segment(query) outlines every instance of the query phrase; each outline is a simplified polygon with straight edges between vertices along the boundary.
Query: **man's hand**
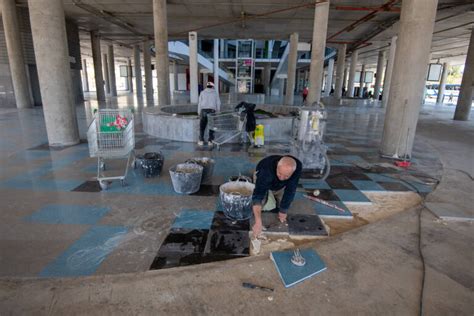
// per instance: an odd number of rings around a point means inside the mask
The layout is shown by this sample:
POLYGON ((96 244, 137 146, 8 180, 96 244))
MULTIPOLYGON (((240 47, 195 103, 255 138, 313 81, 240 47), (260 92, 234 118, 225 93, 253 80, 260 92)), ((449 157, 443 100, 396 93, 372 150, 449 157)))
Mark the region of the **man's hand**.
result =
POLYGON ((260 221, 256 221, 252 228, 253 232, 253 236, 254 238, 258 238, 262 232, 262 222, 260 221))
POLYGON ((279 212, 278 215, 278 217, 281 223, 285 223, 287 220, 287 214, 285 213, 279 212))

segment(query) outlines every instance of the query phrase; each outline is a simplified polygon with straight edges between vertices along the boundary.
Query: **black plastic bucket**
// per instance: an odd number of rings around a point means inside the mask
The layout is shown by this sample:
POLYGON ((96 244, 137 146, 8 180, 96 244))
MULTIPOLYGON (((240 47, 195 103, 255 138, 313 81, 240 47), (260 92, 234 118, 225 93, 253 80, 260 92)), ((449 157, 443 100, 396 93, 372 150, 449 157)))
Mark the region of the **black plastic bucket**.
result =
POLYGON ((185 194, 190 194, 194 193, 198 191, 200 187, 203 170, 203 168, 201 165, 194 163, 185 163, 183 164, 178 164, 169 169, 170 174, 174 190, 178 193, 185 194))
POLYGON ((161 153, 155 152, 149 152, 151 153, 146 153, 144 154, 142 159, 141 160, 141 165, 143 172, 143 173, 146 178, 158 176, 160 175, 164 162, 164 157, 161 153))

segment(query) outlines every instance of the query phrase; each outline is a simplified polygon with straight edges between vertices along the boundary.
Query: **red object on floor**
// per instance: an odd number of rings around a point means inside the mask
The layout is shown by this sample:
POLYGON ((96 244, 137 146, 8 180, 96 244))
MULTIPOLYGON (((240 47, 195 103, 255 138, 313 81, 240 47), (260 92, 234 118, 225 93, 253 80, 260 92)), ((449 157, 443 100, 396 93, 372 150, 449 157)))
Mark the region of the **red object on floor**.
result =
POLYGON ((411 164, 411 162, 409 161, 395 161, 394 164, 399 167, 408 168, 411 164))

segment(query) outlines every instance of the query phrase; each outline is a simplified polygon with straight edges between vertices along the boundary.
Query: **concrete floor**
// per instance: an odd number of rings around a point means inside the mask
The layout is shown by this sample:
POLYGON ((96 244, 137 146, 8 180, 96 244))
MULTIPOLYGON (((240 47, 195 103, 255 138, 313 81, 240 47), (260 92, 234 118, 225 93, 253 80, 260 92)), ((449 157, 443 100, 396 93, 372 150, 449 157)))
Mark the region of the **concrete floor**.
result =
MULTIPOLYGON (((98 194, 69 192, 74 185, 93 176, 83 174, 90 165, 84 145, 46 154, 26 149, 45 143, 46 137, 40 110, 10 111, 0 112, 0 130, 2 135, 0 157, 2 163, 0 196, 3 202, 0 247, 2 251, 0 263, 0 310, 2 314, 102 314, 106 313, 137 314, 175 313, 190 314, 271 314, 349 314, 414 314, 418 312, 421 277, 421 264, 418 251, 418 213, 423 207, 417 207, 385 219, 309 245, 316 249, 328 266, 327 271, 290 289, 284 288, 270 260, 264 256, 157 271, 146 271, 164 236, 160 234, 175 215, 170 209, 196 205, 196 198, 172 196, 157 201, 152 195, 142 195, 131 200, 129 194, 98 194), (86 231, 88 225, 56 225, 36 224, 33 231, 31 224, 20 221, 41 206, 50 203, 110 205, 113 210, 98 224, 133 227, 138 238, 122 240, 127 246, 104 257, 92 257, 101 263, 96 275, 80 278, 36 278, 42 267, 86 231), (273 294, 241 288, 241 282, 250 282, 276 288, 273 294), (44 182, 24 181, 25 168, 32 179, 43 171, 44 182), (64 171, 65 161, 75 167, 64 171), (37 170, 46 163, 47 168, 37 170), (158 221, 155 214, 161 214, 158 221)), ((471 223, 441 221, 425 209, 421 216, 423 254, 427 265, 424 306, 426 314, 474 314, 472 302, 474 285, 472 244, 474 237, 471 223)), ((423 107, 419 122, 414 157, 419 168, 436 178, 443 177, 436 191, 427 196, 427 201, 446 202, 472 213, 474 131, 472 122, 455 122, 451 120, 453 108, 427 104, 423 107)), ((338 117, 337 128, 356 126, 376 144, 383 121, 383 111, 376 103, 345 100, 344 105, 332 105, 330 112, 338 117)), ((122 96, 109 103, 110 106, 132 104, 139 108, 142 104, 129 96, 122 96)), ((88 107, 96 105, 93 101, 78 109, 82 134, 85 130, 88 107)), ((214 198, 199 198, 198 203, 212 207, 214 198)), ((186 154, 179 154, 169 162, 182 159, 186 154)), ((194 153, 185 146, 188 155, 194 153)), ((115 232, 120 238, 121 230, 115 232)))

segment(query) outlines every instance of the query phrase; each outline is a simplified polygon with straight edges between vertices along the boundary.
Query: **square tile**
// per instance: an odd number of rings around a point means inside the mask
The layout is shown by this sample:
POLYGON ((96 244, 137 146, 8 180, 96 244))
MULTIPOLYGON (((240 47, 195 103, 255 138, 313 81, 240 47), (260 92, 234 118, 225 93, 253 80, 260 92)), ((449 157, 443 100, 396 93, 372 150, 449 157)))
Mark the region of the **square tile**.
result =
POLYGON ((345 177, 350 180, 371 180, 370 177, 369 177, 362 172, 348 172, 344 173, 345 177))
POLYGON ((351 180, 351 181, 355 186, 355 187, 361 191, 385 191, 385 189, 381 186, 376 183, 376 182, 369 180, 351 180))
MULTIPOLYGON (((334 190, 330 189, 331 190, 321 189, 317 191, 319 191, 319 195, 315 197, 327 201, 341 201, 341 199, 335 194, 334 190)), ((305 190, 307 195, 314 196, 313 193, 314 190, 305 190)))
POLYGON ((71 191, 75 192, 100 192, 102 191, 98 181, 85 181, 85 182, 78 186, 71 191))
POLYGON ((348 209, 343 202, 329 202, 345 210, 344 212, 318 202, 314 202, 314 209, 316 213, 316 214, 322 218, 337 218, 352 219, 353 217, 352 213, 348 209))
POLYGON ((87 224, 92 225, 96 223, 105 215, 109 212, 110 208, 90 205, 67 205, 51 204, 43 207, 29 216, 25 217, 24 220, 28 222, 34 222, 54 224, 87 224))
POLYGON ((331 189, 327 182, 323 180, 313 180, 309 181, 305 181, 302 183, 302 187, 305 189, 331 189))
POLYGON ((163 253, 156 256, 149 269, 150 270, 154 270, 171 268, 199 264, 202 262, 202 253, 193 253, 189 254, 181 253, 163 253))
POLYGON ((120 243, 127 233, 127 228, 118 226, 94 226, 83 235, 66 250, 40 272, 39 277, 65 277, 86 276, 94 274, 97 269, 105 259, 120 243))
POLYGON ((169 253, 179 253, 183 254, 200 253, 204 251, 209 231, 208 230, 194 229, 193 230, 187 229, 172 229, 169 234, 165 239, 162 244, 158 252, 158 256, 163 255, 169 253))
POLYGON ((319 216, 315 215, 288 215, 288 226, 290 235, 319 236, 328 236, 328 233, 324 225, 319 216))
POLYGON ((325 180, 332 190, 333 189, 356 189, 356 187, 352 184, 350 180, 343 175, 331 175, 325 180))
POLYGON ((207 239, 207 243, 204 252, 205 254, 224 255, 249 256, 249 252, 250 240, 248 231, 242 231, 230 230, 226 231, 222 230, 211 230, 207 239))
POLYGON ((403 192, 406 191, 412 191, 412 189, 400 182, 381 182, 377 181, 377 183, 387 191, 403 192))
MULTIPOLYGON (((410 188, 414 191, 418 191, 420 193, 428 193, 432 192, 433 188, 432 186, 420 182, 408 180, 406 182, 411 185, 410 188), (412 186, 414 187, 411 187, 412 186), (416 187, 416 190, 415 189, 416 187)), ((404 185, 408 185, 406 184, 404 183, 404 185)))
MULTIPOLYGON (((278 217, 277 213, 267 212, 262 212, 262 223, 264 227, 264 233, 270 235, 288 235, 289 231, 288 230, 288 224, 286 223, 281 223, 278 217)), ((255 222, 253 217, 250 222, 250 226, 253 226, 255 222)))
POLYGON ((211 230, 232 230, 249 231, 250 229, 250 222, 248 218, 247 220, 233 221, 231 220, 226 217, 223 212, 217 211, 219 212, 215 212, 211 227, 211 230))
POLYGON ((174 229, 176 228, 181 229, 210 229, 214 216, 214 211, 197 210, 189 209, 183 209, 178 215, 175 219, 171 227, 174 229))
POLYGON ((341 189, 343 190, 334 190, 336 194, 340 197, 341 201, 342 201, 346 203, 350 202, 351 203, 364 203, 371 204, 371 202, 363 193, 358 190, 347 190, 341 189))

